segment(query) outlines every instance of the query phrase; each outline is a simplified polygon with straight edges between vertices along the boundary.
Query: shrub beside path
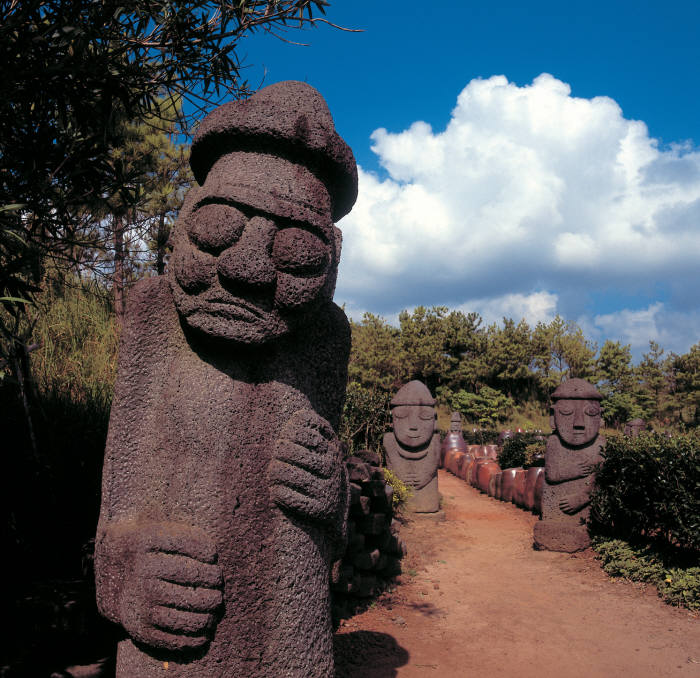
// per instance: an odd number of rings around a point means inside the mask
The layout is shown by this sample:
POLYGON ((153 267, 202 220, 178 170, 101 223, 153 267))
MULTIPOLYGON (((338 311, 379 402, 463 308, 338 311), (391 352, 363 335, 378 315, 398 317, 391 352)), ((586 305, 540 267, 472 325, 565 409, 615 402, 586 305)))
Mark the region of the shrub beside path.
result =
POLYGON ((689 611, 668 606, 657 595, 655 589, 608 578, 589 551, 574 555, 533 551, 532 532, 536 517, 511 505, 495 501, 441 470, 439 480, 447 520, 413 519, 401 531, 409 550, 400 585, 362 613, 343 622, 335 637, 337 678, 421 678, 425 677, 534 678, 698 678, 700 674, 700 618, 689 611))

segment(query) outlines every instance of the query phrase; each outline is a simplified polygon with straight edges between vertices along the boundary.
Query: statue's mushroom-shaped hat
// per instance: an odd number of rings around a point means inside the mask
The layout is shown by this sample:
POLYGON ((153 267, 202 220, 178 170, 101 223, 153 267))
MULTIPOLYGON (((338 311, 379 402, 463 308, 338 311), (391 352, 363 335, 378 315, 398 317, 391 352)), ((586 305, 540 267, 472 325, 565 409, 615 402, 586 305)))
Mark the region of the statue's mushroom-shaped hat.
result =
POLYGON ((352 151, 337 133, 326 102, 317 90, 304 82, 286 81, 266 87, 247 99, 226 103, 215 110, 203 120, 197 132, 192 146, 190 163, 196 180, 208 192, 221 192, 247 205, 290 219, 306 219, 313 222, 331 215, 333 221, 337 221, 350 211, 357 197, 357 168, 352 151))
POLYGON ((414 380, 404 385, 395 395, 390 402, 390 407, 394 407, 403 405, 418 406, 434 406, 436 401, 432 396, 428 388, 422 382, 414 380))
POLYGON ((559 385, 551 395, 551 400, 554 401, 565 399, 602 400, 602 396, 593 385, 583 379, 577 378, 572 378, 559 385))

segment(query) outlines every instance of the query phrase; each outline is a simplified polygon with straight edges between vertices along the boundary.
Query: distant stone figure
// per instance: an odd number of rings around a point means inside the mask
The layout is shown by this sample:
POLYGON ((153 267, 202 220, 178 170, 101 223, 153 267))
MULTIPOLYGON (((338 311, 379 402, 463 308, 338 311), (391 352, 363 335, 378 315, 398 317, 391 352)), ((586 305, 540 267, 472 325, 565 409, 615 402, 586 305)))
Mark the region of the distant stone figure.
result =
POLYGON ((534 527, 534 541, 537 548, 555 551, 572 552, 584 549, 590 544, 586 522, 589 514, 590 494, 594 481, 593 471, 596 464, 602 460, 601 451, 605 443, 604 437, 599 434, 601 415, 600 401, 602 397, 594 387, 583 379, 574 378, 563 383, 553 393, 550 423, 554 431, 547 441, 545 457, 545 483, 542 496, 542 518, 534 527))
POLYGON ((333 223, 350 211, 356 197, 357 177, 353 154, 336 132, 325 101, 314 88, 299 82, 284 82, 265 88, 247 100, 225 104, 203 120, 193 144, 191 163, 198 184, 189 192, 172 236, 174 247, 168 277, 140 280, 129 296, 105 458, 101 510, 96 543, 97 601, 102 614, 123 627, 127 638, 118 644, 117 678, 332 677, 334 673, 329 593, 329 566, 343 549, 348 501, 347 478, 336 433, 344 397, 350 341, 347 318, 332 301, 342 238, 333 223))
POLYGON ((630 437, 634 438, 638 437, 640 433, 646 429, 646 424, 644 420, 640 418, 635 418, 625 424, 624 431, 624 435, 630 437))
POLYGON ((442 442, 440 454, 441 464, 444 462, 445 456, 448 450, 456 450, 465 454, 467 447, 466 442, 462 433, 462 415, 456 411, 451 413, 450 424, 450 430, 446 435, 442 442))
POLYGON ((439 501, 437 471, 440 452, 439 434, 435 431, 436 421, 435 401, 426 386, 419 381, 415 380, 405 385, 399 390, 390 403, 392 414, 393 432, 386 433, 383 440, 386 456, 387 466, 395 472, 401 480, 413 489, 414 494, 407 506, 409 510, 419 513, 434 513, 439 511, 439 501))

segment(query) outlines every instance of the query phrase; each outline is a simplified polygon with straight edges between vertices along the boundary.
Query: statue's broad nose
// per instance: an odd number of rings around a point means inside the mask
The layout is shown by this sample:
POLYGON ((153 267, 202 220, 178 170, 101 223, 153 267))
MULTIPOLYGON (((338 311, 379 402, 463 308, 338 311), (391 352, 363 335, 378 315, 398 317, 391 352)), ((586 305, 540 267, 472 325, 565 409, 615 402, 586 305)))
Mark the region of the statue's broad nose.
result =
POLYGON ((247 224, 239 240, 219 255, 217 266, 217 270, 220 276, 226 281, 243 284, 255 287, 262 287, 272 285, 276 279, 276 270, 270 254, 275 231, 275 227, 273 223, 261 217, 254 217, 247 224))

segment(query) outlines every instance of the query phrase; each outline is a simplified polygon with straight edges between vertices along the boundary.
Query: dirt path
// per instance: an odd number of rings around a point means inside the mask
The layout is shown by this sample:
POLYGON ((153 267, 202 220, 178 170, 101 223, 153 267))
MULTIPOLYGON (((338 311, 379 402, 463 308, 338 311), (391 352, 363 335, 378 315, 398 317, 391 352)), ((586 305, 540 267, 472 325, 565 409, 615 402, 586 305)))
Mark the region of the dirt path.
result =
POLYGON ((385 594, 373 607, 343 623, 336 637, 337 678, 501 677, 508 678, 700 678, 700 620, 688 612, 665 605, 652 590, 607 578, 589 551, 576 555, 533 551, 531 546, 534 515, 488 497, 441 470, 439 480, 446 518, 442 523, 423 518, 414 520, 401 531, 409 549, 400 586, 392 594, 385 594))

